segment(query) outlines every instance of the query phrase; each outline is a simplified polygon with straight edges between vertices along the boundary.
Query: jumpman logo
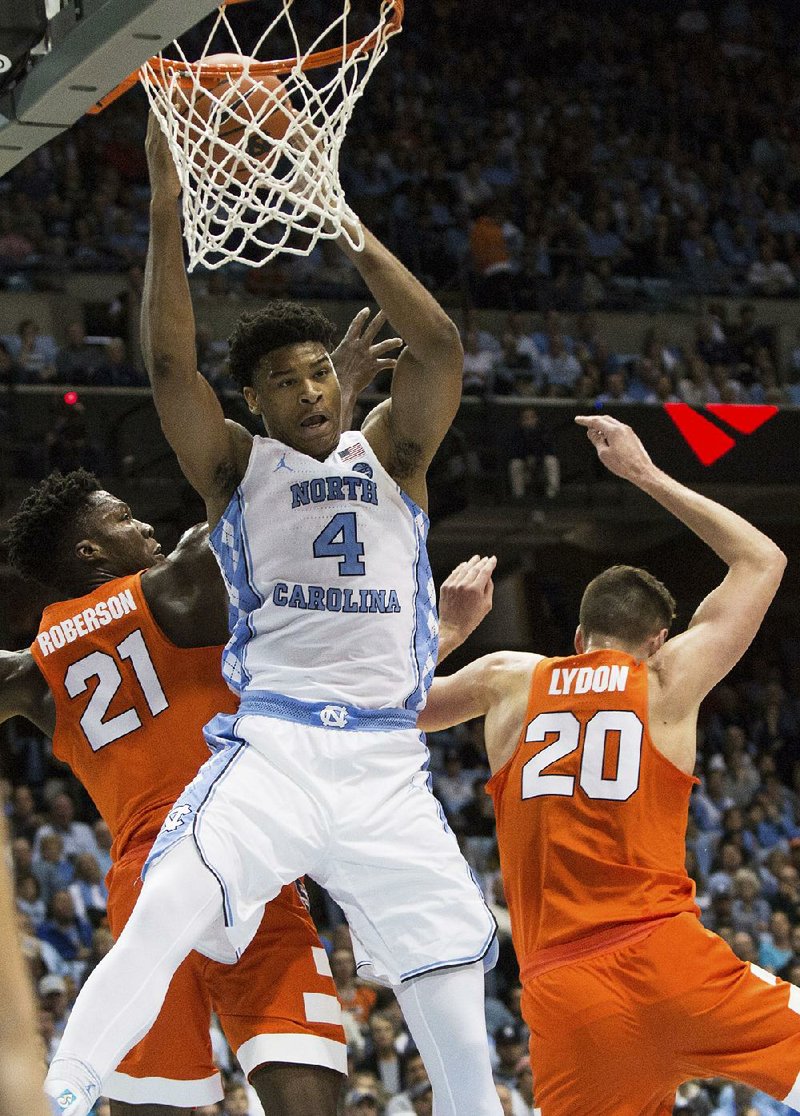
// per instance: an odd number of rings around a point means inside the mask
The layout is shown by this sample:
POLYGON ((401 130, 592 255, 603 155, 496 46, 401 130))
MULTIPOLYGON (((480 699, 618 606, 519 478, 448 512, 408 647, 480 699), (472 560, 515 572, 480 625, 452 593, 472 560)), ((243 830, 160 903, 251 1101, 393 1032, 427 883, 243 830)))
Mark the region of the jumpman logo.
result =
POLYGON ((169 813, 163 824, 166 831, 173 832, 183 825, 186 817, 192 813, 193 807, 187 804, 179 804, 169 813))
POLYGON ((275 472, 281 470, 279 469, 284 469, 288 471, 295 471, 292 467, 288 466, 285 461, 286 453, 284 452, 278 464, 273 471, 275 472))

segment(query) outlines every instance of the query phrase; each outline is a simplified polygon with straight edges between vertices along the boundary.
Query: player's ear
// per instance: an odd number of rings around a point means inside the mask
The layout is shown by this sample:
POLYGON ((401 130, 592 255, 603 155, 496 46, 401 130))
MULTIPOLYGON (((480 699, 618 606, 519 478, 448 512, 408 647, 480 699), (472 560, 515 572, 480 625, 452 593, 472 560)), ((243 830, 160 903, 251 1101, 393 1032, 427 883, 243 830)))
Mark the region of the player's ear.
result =
POLYGON ((669 629, 663 628, 654 636, 647 641, 647 657, 650 657, 660 650, 667 638, 669 629))
POLYGON ((102 547, 95 541, 87 538, 83 539, 76 543, 74 553, 79 560, 85 562, 94 562, 102 555, 102 547))
POLYGON ((577 654, 583 654, 585 651, 585 641, 580 624, 576 629, 574 639, 574 646, 577 654))
POLYGON ((243 389, 243 395, 251 414, 257 415, 261 413, 256 390, 251 386, 245 386, 243 389))

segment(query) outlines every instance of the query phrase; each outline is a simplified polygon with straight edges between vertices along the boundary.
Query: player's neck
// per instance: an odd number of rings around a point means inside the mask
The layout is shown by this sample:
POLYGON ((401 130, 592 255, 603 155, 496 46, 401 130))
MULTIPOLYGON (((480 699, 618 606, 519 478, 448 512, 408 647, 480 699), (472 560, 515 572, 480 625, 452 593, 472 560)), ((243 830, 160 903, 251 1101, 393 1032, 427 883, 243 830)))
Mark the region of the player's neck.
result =
POLYGON ((645 645, 632 646, 610 636, 593 636, 585 644, 583 650, 585 654, 602 651, 615 651, 624 653, 639 661, 645 660, 650 656, 645 645))

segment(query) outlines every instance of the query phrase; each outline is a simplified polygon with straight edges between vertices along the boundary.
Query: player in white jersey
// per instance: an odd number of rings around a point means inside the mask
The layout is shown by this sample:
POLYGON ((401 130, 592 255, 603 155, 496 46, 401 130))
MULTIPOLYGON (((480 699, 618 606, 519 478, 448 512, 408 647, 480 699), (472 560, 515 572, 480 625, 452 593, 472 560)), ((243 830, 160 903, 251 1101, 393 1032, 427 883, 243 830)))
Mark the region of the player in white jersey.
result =
POLYGON ((231 368, 252 413, 262 417, 267 437, 255 437, 225 418, 216 396, 194 366, 195 325, 184 266, 177 201, 180 188, 163 135, 151 119, 147 150, 152 184, 151 231, 143 307, 143 344, 162 427, 188 479, 205 500, 214 549, 229 590, 231 637, 224 656, 223 673, 242 698, 237 716, 218 716, 205 730, 214 754, 176 804, 153 848, 140 900, 118 943, 89 979, 73 1011, 46 1086, 63 1116, 86 1116, 104 1076, 152 1023, 176 965, 192 947, 218 959, 233 959, 247 946, 266 902, 285 884, 307 873, 325 887, 344 910, 359 950, 361 968, 391 983, 433 1083, 436 1116, 499 1116, 501 1108, 492 1080, 483 1013, 483 966, 494 961, 496 925, 430 789, 425 742, 415 727, 438 658, 435 592, 426 555, 426 471, 460 404, 463 353, 456 327, 435 300, 368 231, 360 254, 338 241, 407 345, 396 363, 390 399, 370 413, 361 431, 341 435, 341 394, 329 354, 331 326, 316 310, 280 302, 239 320, 231 343, 231 368))

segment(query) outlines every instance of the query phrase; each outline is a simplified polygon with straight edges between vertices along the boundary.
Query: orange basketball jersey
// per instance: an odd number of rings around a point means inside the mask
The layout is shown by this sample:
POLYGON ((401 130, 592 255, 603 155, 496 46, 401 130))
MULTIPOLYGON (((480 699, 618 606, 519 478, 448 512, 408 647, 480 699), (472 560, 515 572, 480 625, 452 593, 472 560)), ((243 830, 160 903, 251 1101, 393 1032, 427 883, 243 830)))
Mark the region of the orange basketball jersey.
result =
POLYGON ((68 764, 90 795, 113 834, 112 858, 116 861, 128 845, 153 842, 169 809, 209 755, 200 727, 219 712, 235 712, 237 701, 221 678, 221 647, 179 648, 167 639, 153 619, 141 588, 141 573, 108 582, 85 597, 51 605, 45 611, 31 651, 54 696, 56 716, 53 750, 57 758, 68 764))
POLYGON ((506 896, 523 981, 549 968, 648 933, 663 918, 687 911, 699 913, 694 901, 694 884, 685 871, 685 836, 690 794, 696 780, 680 771, 653 746, 648 727, 648 667, 622 652, 605 650, 577 656, 541 660, 533 672, 526 716, 515 753, 486 785, 495 805, 498 841, 506 896))

